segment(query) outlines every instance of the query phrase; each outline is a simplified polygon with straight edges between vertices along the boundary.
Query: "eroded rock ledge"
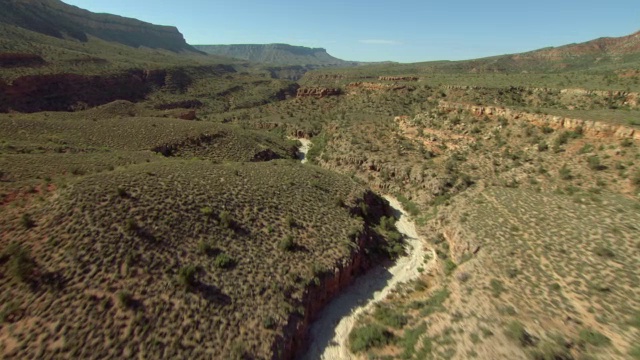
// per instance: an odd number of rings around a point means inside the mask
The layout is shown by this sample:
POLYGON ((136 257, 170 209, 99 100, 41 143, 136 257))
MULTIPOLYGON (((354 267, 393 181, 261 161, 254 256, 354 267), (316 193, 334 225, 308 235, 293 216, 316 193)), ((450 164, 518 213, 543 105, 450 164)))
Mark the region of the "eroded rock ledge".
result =
POLYGON ((304 88, 299 88, 296 95, 298 98, 307 97, 312 97, 321 98, 331 96, 336 96, 342 94, 342 90, 338 88, 314 87, 306 87, 304 88))
POLYGON ((419 79, 418 77, 412 76, 380 76, 379 75, 378 80, 383 81, 418 81, 419 79))
POLYGON ((538 126, 547 126, 555 129, 578 130, 588 136, 599 137, 612 137, 622 139, 626 139, 640 140, 640 131, 631 127, 620 125, 610 124, 598 121, 577 119, 573 118, 552 115, 540 114, 536 114, 504 107, 494 106, 483 106, 459 103, 439 101, 439 110, 449 112, 457 110, 465 110, 477 117, 503 117, 509 120, 519 120, 528 122, 538 126))

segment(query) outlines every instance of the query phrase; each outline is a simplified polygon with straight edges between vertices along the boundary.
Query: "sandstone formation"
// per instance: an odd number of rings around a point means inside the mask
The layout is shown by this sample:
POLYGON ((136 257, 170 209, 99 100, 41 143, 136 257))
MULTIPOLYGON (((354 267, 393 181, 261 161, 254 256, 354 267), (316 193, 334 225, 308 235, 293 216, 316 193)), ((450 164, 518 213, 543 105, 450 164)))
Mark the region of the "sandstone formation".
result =
POLYGON ((342 90, 338 88, 313 87, 312 87, 308 87, 304 88, 298 88, 296 97, 300 98, 305 97, 312 97, 321 98, 331 96, 336 96, 342 94, 342 90))
POLYGON ((378 77, 378 80, 383 81, 418 81, 419 79, 418 77, 410 76, 382 76, 378 77))
POLYGON ((568 118, 566 117, 542 114, 537 114, 511 109, 504 107, 471 105, 471 104, 452 103, 440 100, 439 109, 446 112, 458 110, 464 110, 469 112, 478 117, 488 116, 489 117, 503 117, 509 120, 516 120, 525 121, 538 126, 547 126, 556 129, 564 129, 574 131, 580 131, 587 136, 602 137, 613 137, 622 139, 627 138, 636 140, 640 140, 640 132, 633 128, 627 126, 610 124, 597 121, 568 118))
POLYGON ((396 85, 386 84, 367 82, 352 82, 347 85, 348 88, 353 89, 359 89, 376 91, 389 90, 398 90, 405 89, 408 87, 405 85, 396 85))

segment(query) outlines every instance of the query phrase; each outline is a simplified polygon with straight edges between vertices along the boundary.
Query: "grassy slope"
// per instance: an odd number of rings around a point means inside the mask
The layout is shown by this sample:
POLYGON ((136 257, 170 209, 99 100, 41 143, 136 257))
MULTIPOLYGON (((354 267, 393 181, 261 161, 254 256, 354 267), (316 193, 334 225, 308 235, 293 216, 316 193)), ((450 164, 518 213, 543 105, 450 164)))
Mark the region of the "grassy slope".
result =
POLYGON ((171 356, 230 358, 239 350, 260 358, 270 358, 272 343, 293 312, 299 311, 303 290, 321 272, 349 257, 349 232, 362 227, 362 220, 350 218, 349 211, 336 205, 335 198, 347 199, 363 190, 349 179, 320 169, 288 161, 217 165, 202 160, 184 161, 175 160, 134 166, 119 170, 85 177, 72 182, 53 199, 27 212, 36 226, 27 230, 14 211, 8 209, 3 216, 3 242, 17 241, 30 248, 37 270, 29 281, 12 285, 16 278, 10 267, 2 281, 2 300, 6 311, 23 312, 16 324, 3 327, 4 356, 13 357, 57 355, 115 357, 142 352, 154 357, 171 356), (193 282, 186 291, 180 270, 193 265, 197 270, 193 282), (292 251, 282 250, 278 243, 290 235, 296 244, 292 251), (233 260, 227 267, 221 267, 221 253, 233 260), (121 305, 123 293, 129 294, 132 298, 121 305), (36 335, 41 341, 23 341, 36 335), (29 285, 38 289, 31 293, 29 285))

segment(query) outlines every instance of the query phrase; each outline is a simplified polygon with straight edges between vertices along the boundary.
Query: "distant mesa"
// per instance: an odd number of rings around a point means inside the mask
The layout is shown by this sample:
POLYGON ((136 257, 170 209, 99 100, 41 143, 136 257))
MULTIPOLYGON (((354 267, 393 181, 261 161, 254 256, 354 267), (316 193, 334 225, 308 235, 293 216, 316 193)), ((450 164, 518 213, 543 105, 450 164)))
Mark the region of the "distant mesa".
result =
POLYGON ((194 48, 187 44, 182 34, 175 27, 155 25, 138 20, 115 15, 94 13, 74 6, 68 5, 58 0, 4 0, 1 5, 0 22, 61 39, 68 38, 83 42, 87 42, 91 36, 107 41, 115 42, 134 47, 144 47, 168 50, 174 52, 197 52, 194 48))
POLYGON ((322 48, 313 48, 283 44, 234 44, 232 45, 194 45, 194 48, 209 54, 236 58, 258 63, 277 65, 292 65, 322 67, 343 67, 359 65, 358 62, 347 61, 336 58, 327 53, 326 49, 322 48))

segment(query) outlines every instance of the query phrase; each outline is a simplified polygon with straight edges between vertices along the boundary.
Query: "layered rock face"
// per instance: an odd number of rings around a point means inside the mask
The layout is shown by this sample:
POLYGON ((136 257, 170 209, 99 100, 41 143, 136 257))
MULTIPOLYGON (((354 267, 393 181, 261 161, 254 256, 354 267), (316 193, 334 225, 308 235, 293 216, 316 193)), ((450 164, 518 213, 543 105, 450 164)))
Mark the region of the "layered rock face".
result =
MULTIPOLYGON (((133 70, 111 75, 97 75, 91 76, 72 74, 58 74, 25 76, 15 79, 10 83, 0 82, 0 112, 15 111, 26 113, 44 111, 70 111, 84 109, 108 103, 117 100, 125 100, 133 102, 141 101, 150 93, 163 87, 174 92, 184 92, 192 81, 186 69, 171 69, 169 70, 133 70)), ((233 67, 222 65, 198 67, 196 70, 203 73, 216 74, 235 72, 233 67)))
POLYGON ((418 81, 419 79, 418 77, 410 76, 382 76, 378 77, 378 80, 383 81, 418 81))
MULTIPOLYGON (((292 360, 303 353, 308 344, 308 331, 312 322, 319 314, 326 305, 344 289, 351 284, 356 277, 372 267, 372 262, 368 249, 377 241, 375 232, 367 224, 363 232, 356 240, 357 246, 352 252, 352 257, 341 264, 337 264, 332 273, 326 274, 319 279, 319 283, 308 288, 303 298, 304 314, 291 316, 285 330, 284 338, 280 339, 273 345, 275 358, 279 359, 292 360), (278 354, 277 348, 285 349, 283 353, 278 354)), ((390 210, 384 199, 371 192, 367 192, 362 200, 367 206, 370 218, 378 219, 382 216, 390 216, 390 210)), ((354 214, 360 212, 360 207, 351 209, 354 214)))
POLYGON ((348 89, 357 90, 359 89, 364 90, 379 91, 388 90, 397 90, 406 89, 407 87, 406 85, 386 84, 367 82, 352 82, 347 85, 348 89))
POLYGON ((306 87, 304 88, 299 88, 296 95, 298 98, 307 97, 312 97, 321 98, 331 96, 336 96, 342 94, 342 90, 338 88, 313 87, 306 87))
POLYGON ((0 17, 0 22, 5 23, 57 38, 70 37, 83 42, 88 41, 88 36, 94 36, 103 40, 116 42, 134 47, 145 47, 169 50, 175 52, 198 51, 186 43, 183 36, 175 27, 155 25, 134 19, 108 14, 99 14, 68 5, 58 0, 4 0, 0 17))
POLYGON ((470 105, 471 104, 452 103, 440 100, 439 109, 443 111, 466 110, 478 117, 486 116, 493 117, 503 117, 509 120, 515 120, 526 121, 539 126, 547 126, 557 129, 564 129, 574 131, 578 130, 588 136, 601 137, 613 137, 623 139, 627 138, 636 140, 640 140, 640 132, 633 128, 627 126, 610 124, 597 121, 577 119, 551 115, 530 113, 503 107, 470 105))

